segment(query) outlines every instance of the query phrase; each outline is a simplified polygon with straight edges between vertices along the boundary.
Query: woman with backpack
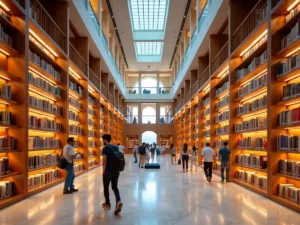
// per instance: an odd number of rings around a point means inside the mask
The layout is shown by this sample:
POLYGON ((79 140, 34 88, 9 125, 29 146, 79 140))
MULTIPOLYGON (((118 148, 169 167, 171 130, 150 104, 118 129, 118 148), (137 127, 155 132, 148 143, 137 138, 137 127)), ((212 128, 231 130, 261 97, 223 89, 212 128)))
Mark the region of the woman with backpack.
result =
POLYGON ((193 168, 193 164, 195 167, 195 171, 197 171, 197 149, 194 145, 191 151, 192 158, 191 163, 191 172, 193 168))
POLYGON ((184 143, 183 148, 181 152, 182 164, 183 168, 183 172, 188 172, 188 164, 189 156, 188 147, 187 143, 184 143))

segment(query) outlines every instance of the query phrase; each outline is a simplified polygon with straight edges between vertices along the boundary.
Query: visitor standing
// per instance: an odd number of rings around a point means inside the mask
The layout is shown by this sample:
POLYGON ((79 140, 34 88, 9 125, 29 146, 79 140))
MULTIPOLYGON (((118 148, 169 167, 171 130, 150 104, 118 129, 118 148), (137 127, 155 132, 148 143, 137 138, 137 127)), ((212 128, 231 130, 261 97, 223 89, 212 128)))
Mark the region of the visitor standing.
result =
POLYGON ((198 152, 196 147, 194 145, 191 151, 192 158, 191 163, 191 172, 193 168, 193 166, 195 166, 195 171, 197 171, 197 166, 198 156, 198 152))
POLYGON ((150 147, 148 143, 147 143, 145 147, 146 149, 146 154, 145 159, 146 163, 149 163, 150 161, 150 147))
POLYGON ((103 177, 103 183, 104 189, 105 203, 102 204, 102 207, 107 210, 110 210, 111 206, 109 196, 109 188, 110 182, 112 185, 112 189, 114 192, 116 200, 116 205, 114 213, 116 214, 116 215, 120 213, 123 205, 121 201, 120 195, 118 187, 118 181, 120 173, 120 172, 113 169, 116 165, 113 163, 116 156, 115 157, 115 152, 119 152, 119 151, 118 147, 111 144, 111 135, 109 134, 104 134, 102 137, 104 145, 105 146, 102 151, 102 155, 103 177))
POLYGON ((134 163, 137 163, 137 158, 138 150, 138 146, 136 143, 133 148, 133 155, 135 160, 134 163))
POLYGON ((171 149, 171 153, 170 151, 171 155, 171 161, 172 165, 176 165, 176 150, 174 145, 172 143, 170 147, 171 149))
POLYGON ((158 144, 156 146, 156 155, 159 156, 160 154, 160 148, 158 144))
POLYGON ((74 137, 69 137, 67 140, 67 144, 64 146, 63 151, 62 157, 68 162, 65 169, 66 171, 66 175, 64 187, 63 194, 73 194, 71 193, 76 192, 79 190, 74 188, 74 181, 75 177, 74 170, 74 165, 73 161, 77 156, 77 155, 81 154, 80 152, 76 153, 74 152, 74 148, 72 147, 76 144, 75 143, 74 137))
POLYGON ((206 143, 206 146, 202 151, 201 155, 204 159, 204 171, 208 182, 211 182, 212 176, 212 170, 213 160, 215 156, 215 154, 214 150, 210 147, 210 143, 206 143))
POLYGON ((189 161, 188 148, 187 143, 184 143, 184 144, 183 148, 181 152, 182 164, 183 168, 183 172, 188 172, 188 159, 189 161))
POLYGON ((227 142, 224 142, 224 147, 219 150, 219 154, 221 163, 221 182, 224 183, 224 178, 225 180, 224 174, 225 168, 226 166, 226 181, 229 182, 230 182, 230 176, 229 174, 230 170, 231 152, 229 148, 228 147, 227 148, 228 144, 227 142))
POLYGON ((145 143, 143 143, 139 148, 139 166, 140 168, 144 168, 145 158, 146 152, 145 143))
POLYGON ((166 146, 164 145, 162 145, 161 152, 161 154, 164 154, 166 149, 166 146))

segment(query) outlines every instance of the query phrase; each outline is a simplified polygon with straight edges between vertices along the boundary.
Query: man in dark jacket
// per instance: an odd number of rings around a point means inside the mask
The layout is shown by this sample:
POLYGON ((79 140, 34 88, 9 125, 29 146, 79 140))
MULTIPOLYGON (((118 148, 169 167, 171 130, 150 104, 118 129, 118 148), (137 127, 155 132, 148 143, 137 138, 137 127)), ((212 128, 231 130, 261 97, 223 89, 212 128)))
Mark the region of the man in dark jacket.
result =
POLYGON ((103 142, 105 146, 102 151, 102 155, 103 159, 102 158, 103 172, 103 181, 104 189, 105 203, 102 204, 102 207, 107 210, 110 210, 111 206, 109 196, 109 189, 110 181, 112 184, 112 189, 114 192, 116 199, 116 207, 114 212, 116 215, 120 213, 123 205, 121 201, 120 195, 118 187, 119 172, 116 172, 111 169, 112 157, 114 157, 114 151, 119 151, 118 147, 111 144, 110 145, 111 140, 111 136, 110 134, 106 134, 102 136, 103 142))

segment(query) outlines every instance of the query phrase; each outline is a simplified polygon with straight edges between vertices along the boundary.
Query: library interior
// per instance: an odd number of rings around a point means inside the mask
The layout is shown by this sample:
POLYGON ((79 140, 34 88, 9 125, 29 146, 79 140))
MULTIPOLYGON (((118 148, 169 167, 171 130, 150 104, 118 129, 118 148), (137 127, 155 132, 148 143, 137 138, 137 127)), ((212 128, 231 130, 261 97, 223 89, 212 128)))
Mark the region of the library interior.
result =
POLYGON ((300 0, 0 0, 0 225, 71 225, 75 224, 182 225, 188 224, 221 225, 293 225, 300 224, 300 0), (107 196, 109 189, 112 205, 107 196))

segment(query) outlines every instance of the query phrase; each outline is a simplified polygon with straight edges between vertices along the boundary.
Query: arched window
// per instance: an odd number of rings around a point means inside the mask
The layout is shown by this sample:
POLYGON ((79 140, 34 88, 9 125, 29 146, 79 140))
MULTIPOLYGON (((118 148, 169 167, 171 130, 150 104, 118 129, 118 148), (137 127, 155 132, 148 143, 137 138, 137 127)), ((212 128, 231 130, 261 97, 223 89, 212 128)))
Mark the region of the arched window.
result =
MULTIPOLYGON (((141 93, 144 94, 156 94, 158 93, 157 86, 157 82, 158 82, 157 78, 153 77, 144 77, 142 78, 141 79, 141 93)), ((138 90, 139 84, 139 82, 136 82, 134 86, 134 90, 138 90)), ((159 82, 159 88, 163 88, 164 86, 164 85, 160 80, 159 82)))
POLYGON ((142 123, 145 124, 155 124, 156 122, 156 109, 152 107, 148 107, 150 106, 146 107, 142 110, 142 123))

